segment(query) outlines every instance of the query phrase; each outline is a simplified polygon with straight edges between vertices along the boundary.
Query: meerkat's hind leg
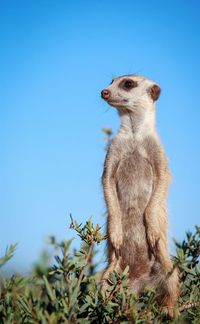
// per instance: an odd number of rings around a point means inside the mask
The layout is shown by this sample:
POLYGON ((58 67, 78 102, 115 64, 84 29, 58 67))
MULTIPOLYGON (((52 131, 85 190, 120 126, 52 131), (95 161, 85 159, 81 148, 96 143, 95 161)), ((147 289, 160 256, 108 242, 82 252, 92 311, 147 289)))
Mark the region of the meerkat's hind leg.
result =
POLYGON ((100 284, 101 286, 101 290, 106 291, 109 286, 108 280, 109 278, 110 273, 112 273, 116 268, 117 263, 117 259, 111 263, 105 270, 103 273, 100 284))
POLYGON ((115 252, 113 248, 109 253, 110 255, 109 257, 110 261, 108 266, 104 271, 101 280, 100 284, 101 286, 101 290, 106 291, 109 286, 108 279, 109 279, 109 275, 115 271, 120 273, 122 271, 120 265, 120 258, 117 258, 115 252))

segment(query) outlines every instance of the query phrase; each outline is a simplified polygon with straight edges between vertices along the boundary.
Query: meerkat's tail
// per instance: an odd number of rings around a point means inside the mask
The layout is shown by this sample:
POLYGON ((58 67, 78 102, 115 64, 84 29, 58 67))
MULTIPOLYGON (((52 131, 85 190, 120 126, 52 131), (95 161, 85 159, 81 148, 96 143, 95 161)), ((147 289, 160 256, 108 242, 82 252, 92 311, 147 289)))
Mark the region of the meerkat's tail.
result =
POLYGON ((179 293, 179 279, 178 272, 177 268, 173 267, 172 263, 170 263, 170 268, 166 269, 165 271, 167 270, 166 274, 162 275, 162 277, 156 288, 156 298, 161 306, 163 307, 165 311, 170 317, 174 317, 175 313, 175 308, 177 301, 179 293))
POLYGON ((166 313, 171 317, 175 316, 174 315, 174 310, 179 294, 179 279, 178 270, 173 264, 169 256, 166 235, 164 235, 164 232, 161 232, 161 236, 157 246, 156 257, 157 261, 161 266, 160 270, 163 272, 160 275, 160 279, 156 286, 156 298, 161 306, 165 309, 166 313))

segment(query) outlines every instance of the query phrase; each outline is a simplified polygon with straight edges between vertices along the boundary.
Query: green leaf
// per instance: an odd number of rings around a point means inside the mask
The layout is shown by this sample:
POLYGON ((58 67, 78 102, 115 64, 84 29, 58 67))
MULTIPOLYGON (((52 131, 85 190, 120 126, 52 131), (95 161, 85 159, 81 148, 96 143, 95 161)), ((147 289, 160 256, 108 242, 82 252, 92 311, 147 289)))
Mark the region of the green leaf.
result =
POLYGON ((49 284, 49 283, 45 275, 43 275, 43 278, 47 292, 49 297, 50 297, 51 301, 55 301, 56 299, 55 293, 53 291, 50 285, 49 284))
POLYGON ((15 245, 10 245, 6 250, 5 255, 1 258, 0 259, 0 267, 2 267, 7 261, 11 259, 16 249, 17 244, 13 244, 15 245))

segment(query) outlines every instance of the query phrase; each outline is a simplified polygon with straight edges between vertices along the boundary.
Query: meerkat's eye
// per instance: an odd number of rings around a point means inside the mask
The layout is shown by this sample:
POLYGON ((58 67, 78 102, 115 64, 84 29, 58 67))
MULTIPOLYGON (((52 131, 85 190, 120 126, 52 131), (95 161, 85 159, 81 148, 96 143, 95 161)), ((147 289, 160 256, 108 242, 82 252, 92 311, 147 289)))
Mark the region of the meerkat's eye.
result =
POLYGON ((123 81, 121 85, 121 86, 124 90, 128 90, 126 91, 133 89, 131 88, 137 87, 137 82, 133 80, 129 79, 124 81, 123 81))

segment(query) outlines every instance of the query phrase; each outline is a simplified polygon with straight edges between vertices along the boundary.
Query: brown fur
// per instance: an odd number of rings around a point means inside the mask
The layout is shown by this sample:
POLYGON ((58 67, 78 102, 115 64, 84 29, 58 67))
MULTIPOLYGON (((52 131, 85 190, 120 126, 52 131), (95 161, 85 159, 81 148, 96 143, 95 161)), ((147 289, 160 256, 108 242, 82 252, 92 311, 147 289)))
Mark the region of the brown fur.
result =
MULTIPOLYGON (((172 316, 174 307, 178 296, 178 277, 177 270, 173 269, 168 253, 166 199, 170 177, 170 173, 167 160, 163 148, 155 130, 147 132, 147 128, 142 128, 144 117, 146 113, 144 107, 140 107, 137 103, 137 107, 132 110, 117 106, 121 118, 125 120, 125 125, 123 122, 119 133, 112 141, 108 150, 105 161, 102 180, 105 199, 108 211, 108 240, 109 264, 102 277, 102 285, 105 289, 107 285, 107 279, 110 272, 115 271, 122 272, 128 264, 129 266, 129 281, 130 287, 139 293, 143 290, 145 286, 154 288, 157 292, 157 298, 160 304, 167 309, 168 313, 172 316), (138 136, 139 132, 143 135, 138 136)), ((111 100, 115 99, 113 92, 124 101, 126 97, 125 91, 118 93, 118 86, 115 82, 110 85, 111 96, 111 100)), ((150 112, 154 112, 151 108, 155 104, 150 101, 149 106, 150 112)), ((149 100, 155 100, 150 92, 149 100)), ((139 86, 144 82, 139 80, 139 86)), ((158 89, 154 87, 155 94, 158 89)), ((133 82, 138 82, 137 78, 133 82)), ((147 93, 149 88, 148 84, 147 93)))

